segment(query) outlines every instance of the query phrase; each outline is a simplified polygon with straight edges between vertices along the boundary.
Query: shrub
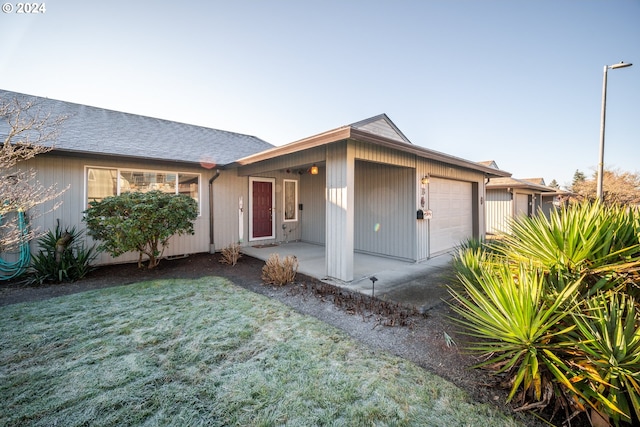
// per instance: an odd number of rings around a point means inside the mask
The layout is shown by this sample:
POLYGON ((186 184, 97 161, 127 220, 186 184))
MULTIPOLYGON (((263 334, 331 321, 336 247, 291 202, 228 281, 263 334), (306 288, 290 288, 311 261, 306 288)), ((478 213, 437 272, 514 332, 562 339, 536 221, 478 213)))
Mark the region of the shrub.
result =
POLYGON ((139 255, 138 266, 142 268, 142 261, 144 254, 149 258, 148 269, 153 268, 157 266, 168 243, 169 239, 175 234, 194 234, 193 223, 197 217, 197 204, 190 196, 164 193, 159 191, 151 191, 144 193, 136 192, 123 194, 106 198, 98 202, 92 202, 90 208, 85 211, 85 218, 88 228, 88 234, 102 242, 98 248, 106 251, 115 257, 131 251, 137 251, 139 255))
POLYGON ((279 254, 275 253, 270 256, 262 270, 262 279, 265 284, 270 284, 278 286, 283 286, 287 284, 293 283, 298 269, 298 262, 296 256, 290 256, 284 257, 281 261, 279 254))
POLYGON ((39 250, 38 254, 32 257, 32 262, 29 272, 29 284, 42 284, 46 282, 52 282, 59 283, 65 281, 74 281, 84 277, 92 270, 91 263, 98 254, 94 247, 87 248, 81 240, 82 232, 73 227, 62 230, 58 222, 55 231, 48 231, 38 242, 39 250))
POLYGON ((505 236, 497 250, 509 259, 521 263, 532 263, 548 272, 556 272, 564 276, 579 277, 585 275, 583 294, 594 293, 599 289, 616 287, 622 284, 630 285, 633 281, 628 278, 638 278, 637 272, 640 266, 640 209, 617 206, 604 206, 600 204, 583 203, 578 205, 573 205, 551 212, 548 220, 543 214, 532 217, 518 217, 512 224, 512 234, 505 236))
POLYGON ((235 266, 242 255, 240 251, 241 247, 238 243, 233 243, 222 249, 221 253, 222 257, 219 262, 230 265, 235 266))
POLYGON ((547 298, 545 276, 537 270, 522 266, 517 275, 505 263, 501 267, 474 273, 475 281, 464 275, 459 276, 464 286, 464 292, 450 290, 456 302, 452 307, 462 318, 456 320, 466 329, 468 334, 482 340, 470 347, 471 350, 494 356, 477 366, 488 366, 500 373, 510 374, 512 386, 507 400, 512 400, 521 385, 524 393, 539 401, 543 399, 543 393, 553 389, 550 385, 557 370, 557 354, 569 345, 561 337, 574 327, 558 328, 571 313, 572 300, 580 283, 576 282, 567 287, 553 298, 547 298))
POLYGON ((640 417, 640 307, 638 303, 640 260, 640 211, 636 208, 584 203, 559 209, 548 216, 520 217, 512 223, 512 234, 501 237, 499 244, 461 246, 453 263, 464 289, 460 291, 449 289, 455 300, 453 306, 468 334, 480 339, 470 349, 486 354, 490 360, 480 364, 507 375, 511 386, 510 399, 520 391, 524 408, 542 408, 552 402, 564 405, 571 412, 591 408, 616 425, 637 422, 640 417))
POLYGON ((575 345, 580 351, 572 360, 577 372, 577 378, 583 379, 575 385, 583 394, 588 396, 592 405, 599 413, 610 416, 617 426, 621 421, 627 422, 640 421, 640 312, 633 298, 623 293, 610 293, 601 293, 585 301, 585 311, 573 315, 577 328, 574 335, 575 345))

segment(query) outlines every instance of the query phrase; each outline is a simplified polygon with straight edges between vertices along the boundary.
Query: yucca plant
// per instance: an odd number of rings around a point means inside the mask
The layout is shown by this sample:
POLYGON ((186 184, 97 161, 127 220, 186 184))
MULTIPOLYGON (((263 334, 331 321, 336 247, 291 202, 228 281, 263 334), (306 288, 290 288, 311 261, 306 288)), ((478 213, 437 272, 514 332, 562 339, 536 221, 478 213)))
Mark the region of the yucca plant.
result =
POLYGON ((638 210, 616 206, 605 206, 598 203, 585 203, 562 208, 552 212, 548 218, 541 214, 533 217, 519 217, 511 223, 512 233, 501 238, 503 244, 496 249, 506 257, 518 263, 531 263, 549 273, 557 273, 574 279, 585 275, 583 294, 588 294, 599 290, 618 286, 621 282, 629 284, 628 276, 640 268, 640 223, 638 210))
POLYGON ((493 266, 505 264, 506 260, 501 256, 496 253, 495 244, 489 244, 476 239, 472 239, 463 242, 457 247, 457 251, 453 258, 453 265, 454 269, 458 275, 462 275, 471 280, 483 270, 492 269, 493 266))
POLYGON ((491 367, 499 373, 509 374, 512 386, 507 400, 514 398, 521 385, 524 396, 528 395, 539 402, 543 397, 543 390, 559 390, 557 383, 575 392, 570 380, 563 372, 566 367, 557 354, 573 343, 564 341, 564 336, 575 327, 568 320, 575 306, 574 298, 581 283, 577 280, 566 285, 563 290, 550 297, 546 276, 539 270, 527 265, 521 265, 516 274, 508 264, 473 273, 471 278, 464 275, 458 275, 465 290, 459 291, 449 288, 454 301, 451 306, 460 317, 453 320, 462 325, 467 334, 481 340, 468 346, 470 350, 494 356, 477 366, 491 367))
POLYGON ((587 396, 592 407, 602 414, 610 417, 614 424, 640 422, 640 311, 634 299, 624 293, 600 293, 584 302, 585 309, 580 313, 571 313, 577 329, 571 333, 581 354, 572 359, 572 363, 583 379, 575 385, 581 390, 582 395, 587 396))
POLYGON ((94 247, 87 248, 81 240, 82 231, 78 231, 75 227, 62 229, 58 222, 54 231, 50 230, 38 240, 39 252, 32 256, 32 263, 28 271, 30 284, 42 284, 46 282, 60 283, 66 281, 74 281, 82 278, 92 270, 91 264, 98 255, 94 247))

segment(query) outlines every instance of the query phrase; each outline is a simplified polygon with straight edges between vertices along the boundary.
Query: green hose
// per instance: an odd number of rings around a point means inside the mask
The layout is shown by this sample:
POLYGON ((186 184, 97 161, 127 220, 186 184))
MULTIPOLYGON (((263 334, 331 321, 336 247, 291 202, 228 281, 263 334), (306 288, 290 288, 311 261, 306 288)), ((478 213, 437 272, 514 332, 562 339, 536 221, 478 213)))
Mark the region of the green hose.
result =
MULTIPOLYGON (((21 210, 18 211, 18 225, 21 235, 21 240, 19 248, 19 259, 14 262, 7 262, 0 257, 0 280, 9 280, 22 274, 29 265, 30 261, 30 257, 29 242, 27 238, 28 230, 24 212, 21 210)), ((0 214, 0 221, 2 220, 2 216, 0 214)))

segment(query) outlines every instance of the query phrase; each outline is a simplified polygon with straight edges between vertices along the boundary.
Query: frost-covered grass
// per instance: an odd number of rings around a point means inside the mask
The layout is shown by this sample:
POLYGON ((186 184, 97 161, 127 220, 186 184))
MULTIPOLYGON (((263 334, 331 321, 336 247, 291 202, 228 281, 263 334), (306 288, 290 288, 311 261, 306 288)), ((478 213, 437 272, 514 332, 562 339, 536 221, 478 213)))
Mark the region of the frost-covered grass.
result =
POLYGON ((492 407, 472 402, 463 391, 407 361, 371 351, 348 338, 344 333, 313 318, 304 316, 279 303, 237 287, 223 278, 208 278, 190 281, 164 280, 88 292, 39 302, 0 307, 0 425, 39 426, 209 425, 294 426, 327 425, 364 426, 401 425, 448 426, 509 426, 517 424, 492 407))

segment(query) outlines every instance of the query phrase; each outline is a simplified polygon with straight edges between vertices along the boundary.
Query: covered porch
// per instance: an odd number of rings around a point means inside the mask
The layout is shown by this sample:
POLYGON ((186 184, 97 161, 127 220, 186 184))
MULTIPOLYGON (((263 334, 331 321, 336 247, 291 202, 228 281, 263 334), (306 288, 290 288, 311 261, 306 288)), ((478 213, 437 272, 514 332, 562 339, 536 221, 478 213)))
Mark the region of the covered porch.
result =
MULTIPOLYGON (((385 114, 241 159, 229 166, 236 170, 238 177, 247 179, 249 186, 246 205, 240 202, 241 227, 249 230, 248 237, 240 239, 248 254, 256 249, 268 249, 269 245, 291 241, 310 243, 319 247, 316 263, 301 263, 301 272, 317 278, 360 286, 370 286, 369 276, 382 274, 368 269, 367 265, 381 266, 383 271, 407 271, 407 266, 428 264, 429 260, 452 249, 467 238, 484 236, 484 187, 487 176, 509 175, 505 172, 412 145, 385 114)), ((293 253, 300 259, 302 253, 293 253)))

